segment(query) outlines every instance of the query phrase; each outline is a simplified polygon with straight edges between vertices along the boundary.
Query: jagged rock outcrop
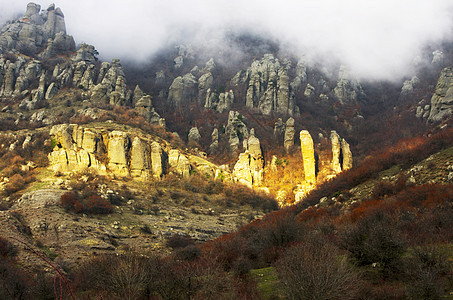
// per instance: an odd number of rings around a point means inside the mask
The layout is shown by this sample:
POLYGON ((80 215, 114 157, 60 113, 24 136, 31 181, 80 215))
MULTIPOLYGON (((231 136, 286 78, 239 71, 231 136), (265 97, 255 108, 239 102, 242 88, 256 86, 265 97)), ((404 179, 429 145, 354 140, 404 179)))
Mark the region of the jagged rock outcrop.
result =
POLYGON ((345 139, 342 139, 341 143, 343 158, 342 169, 345 170, 351 169, 353 165, 353 158, 352 153, 350 149, 350 146, 345 139))
POLYGON ((315 95, 315 88, 311 85, 308 83, 306 87, 304 92, 304 96, 310 99, 315 95))
POLYGON ((416 76, 414 76, 409 80, 404 81, 401 91, 401 95, 407 95, 412 93, 415 87, 420 81, 418 77, 416 76))
POLYGON ((239 148, 240 140, 243 140, 244 138, 248 138, 248 131, 246 126, 243 120, 243 116, 236 111, 230 111, 229 113, 228 122, 225 128, 225 134, 228 139, 228 142, 230 147, 230 151, 233 153, 237 152, 239 148))
POLYGON ((219 142, 219 136, 218 129, 216 128, 214 128, 212 133, 211 136, 211 143, 209 147, 209 151, 211 155, 212 154, 214 153, 218 150, 219 142))
POLYGON ((307 130, 303 130, 300 132, 301 150, 303 161, 304 170, 305 178, 305 182, 313 186, 316 182, 316 175, 315 160, 313 140, 310 134, 307 130))
POLYGON ((245 103, 246 107, 258 109, 263 114, 268 115, 274 112, 290 115, 299 115, 299 109, 295 104, 295 91, 303 80, 305 80, 303 68, 299 68, 298 77, 291 83, 288 73, 291 67, 291 62, 285 59, 282 63, 271 54, 265 54, 261 60, 255 60, 247 71, 240 70, 229 82, 234 86, 246 85, 246 92, 245 103))
POLYGON ((180 151, 176 149, 173 149, 168 152, 168 163, 175 173, 182 176, 186 178, 190 176, 191 166, 189 161, 186 156, 180 153, 180 151))
POLYGON ((434 64, 442 64, 444 60, 444 53, 440 50, 436 50, 432 52, 433 57, 431 63, 434 64))
POLYGON ((197 127, 192 127, 189 132, 188 135, 188 144, 192 146, 197 145, 199 144, 201 137, 201 136, 197 127))
POLYGON ((284 140, 285 130, 285 124, 280 117, 278 119, 274 126, 274 133, 273 131, 274 138, 277 143, 281 142, 281 140, 284 140))
POLYGON ((222 92, 218 93, 217 91, 213 91, 209 88, 206 93, 205 103, 204 107, 213 109, 214 110, 220 113, 226 111, 230 108, 234 101, 234 94, 232 90, 228 92, 222 92))
POLYGON ((334 89, 334 93, 338 100, 342 103, 348 102, 349 103, 354 103, 365 96, 364 92, 359 81, 351 79, 351 78, 347 69, 345 66, 341 66, 339 72, 337 84, 334 89))
POLYGON ((85 62, 94 63, 97 61, 96 55, 98 55, 98 52, 96 51, 94 46, 83 43, 82 43, 76 53, 76 56, 72 59, 76 62, 85 61, 85 62))
POLYGON ((246 72, 242 71, 238 72, 230 82, 234 85, 246 84, 247 87, 245 103, 247 108, 256 108, 263 114, 268 115, 274 112, 292 115, 299 115, 298 107, 295 105, 294 96, 291 89, 288 71, 291 67, 290 60, 285 60, 282 64, 271 54, 267 54, 260 60, 255 60, 246 72))
POLYGON ((287 153, 294 145, 295 127, 295 121, 292 117, 287 120, 286 125, 284 139, 284 147, 287 153))
POLYGON ((101 153, 102 148, 97 145, 102 141, 102 135, 91 131, 91 130, 81 128, 76 125, 63 124, 52 127, 50 134, 53 138, 55 147, 48 157, 49 159, 51 169, 57 172, 73 172, 82 171, 88 168, 96 170, 98 173, 103 174, 106 172, 106 167, 97 159, 96 155, 101 153))
POLYGON ((245 152, 240 154, 237 162, 234 167, 233 172, 233 177, 235 181, 250 187, 262 185, 263 181, 264 173, 264 161, 260 145, 259 139, 255 137, 253 128, 249 136, 245 141, 244 139, 245 152))
POLYGON ((211 90, 214 78, 211 72, 206 72, 208 73, 202 74, 198 80, 198 102, 201 104, 205 103, 208 96, 211 90))
POLYGON ((168 101, 175 104, 176 106, 193 101, 196 97, 198 93, 197 90, 197 81, 194 75, 189 73, 183 76, 179 76, 175 78, 169 89, 168 97, 168 101))
POLYGON ((418 104, 416 110, 416 117, 418 118, 422 118, 426 119, 429 117, 431 109, 431 105, 426 103, 428 102, 424 99, 422 99, 418 104))
POLYGON ((427 121, 436 122, 440 122, 444 117, 448 117, 452 115, 453 111, 453 67, 449 67, 442 70, 436 86, 435 91, 431 99, 431 110, 427 121))
MULTIPOLYGON (((73 38, 66 35, 66 28, 64 20, 64 15, 60 8, 56 8, 53 4, 46 10, 41 12, 41 6, 34 3, 28 3, 26 12, 23 17, 10 24, 5 25, 0 32, 0 53, 4 53, 11 50, 15 49, 22 53, 29 55, 37 52, 39 48, 42 48, 52 44, 52 48, 65 51, 75 51, 75 44, 73 38)), ((45 57, 50 52, 47 48, 43 53, 45 57)))

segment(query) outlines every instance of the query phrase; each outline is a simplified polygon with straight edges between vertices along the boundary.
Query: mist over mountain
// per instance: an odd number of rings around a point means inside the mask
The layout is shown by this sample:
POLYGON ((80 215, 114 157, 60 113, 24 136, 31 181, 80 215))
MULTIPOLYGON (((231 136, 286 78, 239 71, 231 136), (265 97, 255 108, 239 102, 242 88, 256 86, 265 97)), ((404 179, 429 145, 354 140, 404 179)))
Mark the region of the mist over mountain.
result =
MULTIPOLYGON (((273 40, 283 49, 299 57, 304 55, 327 66, 339 62, 348 66, 353 74, 363 79, 398 79, 411 74, 415 61, 431 59, 420 56, 424 47, 451 39, 453 24, 453 4, 449 0, 421 1, 365 1, 349 0, 295 1, 287 0, 276 3, 268 1, 185 1, 171 0, 164 3, 156 1, 133 1, 126 4, 121 1, 76 1, 62 0, 55 4, 63 8, 66 16, 68 33, 74 35, 77 43, 85 42, 96 46, 103 59, 117 58, 141 62, 151 57, 164 47, 177 43, 190 43, 212 53, 221 51, 230 53, 231 58, 240 56, 240 51, 225 38, 231 34, 253 34, 273 40)), ((0 24, 20 14, 29 0, 0 2, 0 24)), ((44 10, 52 1, 42 1, 41 5, 44 10)))

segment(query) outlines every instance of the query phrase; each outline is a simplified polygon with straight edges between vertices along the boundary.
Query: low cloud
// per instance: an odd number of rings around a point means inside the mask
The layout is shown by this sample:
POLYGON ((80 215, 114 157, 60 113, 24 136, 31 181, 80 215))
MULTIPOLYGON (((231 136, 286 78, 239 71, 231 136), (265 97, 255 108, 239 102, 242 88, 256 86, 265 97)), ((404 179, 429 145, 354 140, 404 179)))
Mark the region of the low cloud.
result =
MULTIPOLYGON (((211 49, 215 46, 221 49, 232 48, 223 37, 229 32, 251 32, 279 42, 282 48, 288 49, 296 55, 307 55, 317 59, 332 61, 338 60, 347 65, 356 76, 368 79, 392 79, 408 76, 413 61, 426 45, 453 39, 453 3, 449 0, 306 0, 259 1, 255 0, 240 1, 236 0, 168 0, 164 1, 150 0, 133 0, 128 2, 117 0, 77 0, 61 0, 55 4, 64 11, 68 34, 73 35, 77 43, 84 42, 95 45, 103 58, 107 59, 115 57, 142 60, 150 57, 166 45, 181 40, 191 40, 200 45, 208 44, 211 49)), ((28 1, 16 0, 8 0, 0 2, 0 22, 24 12, 28 1)), ((41 1, 40 4, 44 10, 52 1, 41 1)))

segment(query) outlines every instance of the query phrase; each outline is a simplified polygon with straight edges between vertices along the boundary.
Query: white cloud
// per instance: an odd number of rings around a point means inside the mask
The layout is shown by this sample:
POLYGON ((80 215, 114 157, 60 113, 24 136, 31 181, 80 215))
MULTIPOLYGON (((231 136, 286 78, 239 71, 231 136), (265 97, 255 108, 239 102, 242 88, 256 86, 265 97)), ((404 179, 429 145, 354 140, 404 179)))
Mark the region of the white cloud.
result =
MULTIPOLYGON (((169 41, 179 40, 181 33, 184 38, 192 38, 200 43, 214 40, 221 47, 226 47, 219 39, 228 30, 252 30, 277 40, 297 53, 304 51, 313 56, 319 56, 330 59, 338 58, 359 76, 369 78, 392 78, 406 75, 411 62, 425 44, 453 37, 453 4, 451 0, 285 0, 278 1, 254 0, 133 0, 129 1, 111 0, 62 0, 56 3, 64 11, 68 33, 74 36, 77 43, 86 42, 94 45, 105 58, 128 57, 143 59, 153 54, 169 41)), ((28 1, 18 0, 0 0, 0 22, 19 12, 24 12, 28 1)), ((39 1, 43 9, 47 8, 51 1, 39 1)))

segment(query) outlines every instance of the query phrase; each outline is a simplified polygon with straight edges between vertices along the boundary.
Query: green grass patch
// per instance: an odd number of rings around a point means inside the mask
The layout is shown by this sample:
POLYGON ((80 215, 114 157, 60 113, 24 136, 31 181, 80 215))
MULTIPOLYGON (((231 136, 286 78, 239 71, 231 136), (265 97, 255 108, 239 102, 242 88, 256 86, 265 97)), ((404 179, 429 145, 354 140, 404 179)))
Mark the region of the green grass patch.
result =
POLYGON ((280 282, 279 282, 275 268, 271 267, 266 267, 268 268, 256 269, 250 271, 253 278, 257 280, 257 287, 260 294, 263 299, 284 299, 283 295, 280 282))

